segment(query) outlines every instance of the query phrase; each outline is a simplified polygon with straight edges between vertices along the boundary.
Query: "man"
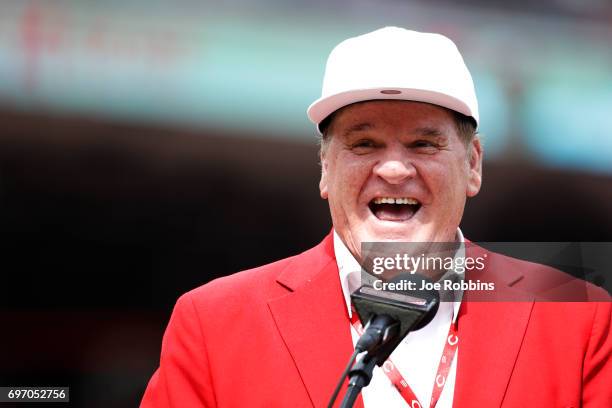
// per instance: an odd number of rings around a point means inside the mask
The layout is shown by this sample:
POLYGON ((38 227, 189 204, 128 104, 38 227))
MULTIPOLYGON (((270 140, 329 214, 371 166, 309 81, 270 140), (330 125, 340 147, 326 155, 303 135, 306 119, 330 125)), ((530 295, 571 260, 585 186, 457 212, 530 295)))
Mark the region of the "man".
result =
MULTIPOLYGON (((357 287, 363 242, 465 242, 459 227, 466 199, 477 194, 482 184, 482 148, 475 130, 480 117, 471 76, 454 44, 447 37, 390 27, 341 42, 332 52, 327 63, 322 97, 311 105, 307 113, 322 135, 320 196, 328 200, 334 229, 318 246, 297 256, 211 282, 180 297, 163 339, 160 367, 149 383, 141 407, 325 407, 357 338, 348 294, 357 287)), ((356 406, 377 407, 517 407, 521 406, 611 407, 611 378, 610 303, 543 303, 534 301, 485 303, 460 299, 443 303, 429 326, 408 335, 390 357, 394 367, 376 368, 371 386, 365 388, 356 406)), ((492 277, 501 293, 524 295, 534 286, 527 265, 496 257, 481 274, 492 277)))

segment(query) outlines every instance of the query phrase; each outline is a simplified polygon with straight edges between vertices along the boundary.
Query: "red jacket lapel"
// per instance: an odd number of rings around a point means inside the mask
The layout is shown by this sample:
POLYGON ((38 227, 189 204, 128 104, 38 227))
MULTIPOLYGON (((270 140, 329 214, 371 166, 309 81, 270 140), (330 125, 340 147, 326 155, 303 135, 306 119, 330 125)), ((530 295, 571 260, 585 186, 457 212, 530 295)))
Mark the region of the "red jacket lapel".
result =
MULTIPOLYGON (((279 283, 292 291, 286 295, 269 301, 269 306, 279 331, 298 369, 312 402, 315 407, 326 407, 337 381, 353 350, 348 317, 342 293, 337 267, 333 253, 333 240, 330 234, 320 245, 304 257, 299 257, 299 262, 293 262, 278 278, 279 283)), ((356 406, 363 407, 360 401, 356 406)))
MULTIPOLYGON (((499 258, 500 262, 491 262, 496 255, 489 252, 485 270, 467 277, 495 283, 495 301, 488 302, 482 301, 482 296, 477 296, 480 301, 470 301, 470 292, 466 293, 459 314, 458 327, 460 340, 454 401, 454 407, 497 407, 501 406, 527 326, 533 305, 533 298, 511 286, 521 280, 521 273, 513 268, 504 268, 503 256, 499 258), (511 302, 514 298, 522 301, 511 302)), ((477 247, 469 250, 471 256, 479 256, 475 251, 483 251, 477 247)))
POLYGON ((454 401, 454 407, 500 407, 525 333, 533 302, 509 303, 502 303, 468 302, 462 305, 459 317, 459 333, 460 341, 454 401))

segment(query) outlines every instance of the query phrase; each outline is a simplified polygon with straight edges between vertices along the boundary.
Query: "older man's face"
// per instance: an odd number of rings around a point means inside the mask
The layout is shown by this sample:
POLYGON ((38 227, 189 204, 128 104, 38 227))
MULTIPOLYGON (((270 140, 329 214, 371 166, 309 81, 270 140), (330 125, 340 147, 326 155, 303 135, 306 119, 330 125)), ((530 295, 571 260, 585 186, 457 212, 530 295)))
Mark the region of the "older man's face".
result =
POLYGON ((467 146, 459 137, 452 114, 437 106, 419 102, 382 100, 359 103, 349 106, 338 112, 330 127, 331 139, 322 151, 322 175, 320 183, 321 198, 328 199, 334 228, 352 253, 359 259, 361 242, 402 241, 422 242, 453 241, 463 213, 466 198, 477 194, 480 188, 482 152, 478 138, 467 146))

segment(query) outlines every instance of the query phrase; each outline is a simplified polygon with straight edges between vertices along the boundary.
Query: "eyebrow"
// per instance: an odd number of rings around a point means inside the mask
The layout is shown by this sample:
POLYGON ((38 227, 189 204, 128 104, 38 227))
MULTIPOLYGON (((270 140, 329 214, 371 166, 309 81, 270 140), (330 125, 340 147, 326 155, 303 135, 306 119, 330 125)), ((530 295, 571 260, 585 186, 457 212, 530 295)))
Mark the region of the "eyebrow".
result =
POLYGON ((369 130, 375 127, 371 123, 367 122, 361 122, 363 123, 358 123, 350 126, 344 131, 343 135, 346 136, 354 132, 357 132, 369 130))
POLYGON ((425 137, 439 137, 444 136, 444 133, 438 129, 434 127, 425 126, 423 127, 415 128, 414 133, 425 137))
MULTIPOLYGON (((446 134, 438 128, 430 126, 423 126, 414 129, 412 133, 421 137, 436 138, 442 138, 446 136, 446 134)), ((370 130, 376 126, 369 122, 361 122, 350 126, 343 132, 343 136, 347 136, 353 133, 370 130)))

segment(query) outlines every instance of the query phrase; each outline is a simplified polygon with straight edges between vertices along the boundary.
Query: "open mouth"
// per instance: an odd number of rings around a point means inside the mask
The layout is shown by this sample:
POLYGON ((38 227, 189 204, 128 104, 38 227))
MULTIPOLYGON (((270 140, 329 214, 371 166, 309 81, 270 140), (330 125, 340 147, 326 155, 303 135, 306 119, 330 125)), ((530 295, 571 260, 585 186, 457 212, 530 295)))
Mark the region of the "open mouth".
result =
POLYGON ((401 197, 397 198, 387 197, 375 197, 368 205, 373 214, 380 220, 388 221, 401 222, 409 220, 414 216, 421 207, 421 203, 416 199, 409 197, 401 197))

